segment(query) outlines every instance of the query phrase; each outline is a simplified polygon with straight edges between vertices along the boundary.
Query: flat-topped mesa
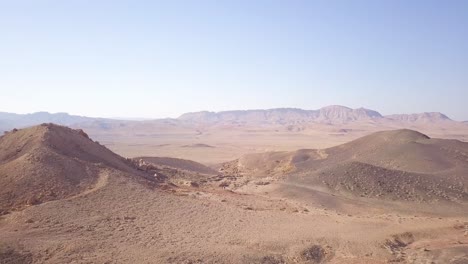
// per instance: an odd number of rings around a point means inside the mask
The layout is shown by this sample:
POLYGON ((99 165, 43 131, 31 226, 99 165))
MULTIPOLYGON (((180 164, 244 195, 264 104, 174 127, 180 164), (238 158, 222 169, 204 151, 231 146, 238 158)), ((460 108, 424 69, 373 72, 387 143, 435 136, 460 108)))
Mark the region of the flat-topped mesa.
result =
POLYGON ((382 115, 376 111, 363 108, 353 109, 347 107, 334 105, 335 106, 329 106, 316 110, 306 110, 295 108, 282 108, 251 110, 240 110, 216 112, 209 112, 205 111, 192 113, 187 113, 182 115, 177 119, 190 122, 213 123, 246 123, 256 124, 271 123, 286 123, 309 122, 336 122, 341 123, 362 120, 368 120, 382 118, 382 115))

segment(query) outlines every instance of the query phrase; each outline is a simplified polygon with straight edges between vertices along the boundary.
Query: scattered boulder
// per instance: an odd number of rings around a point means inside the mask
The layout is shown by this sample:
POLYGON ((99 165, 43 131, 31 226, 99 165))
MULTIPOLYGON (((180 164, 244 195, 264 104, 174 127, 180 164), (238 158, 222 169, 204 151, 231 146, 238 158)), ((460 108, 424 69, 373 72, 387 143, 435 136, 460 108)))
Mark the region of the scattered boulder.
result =
POLYGON ((286 263, 282 256, 272 255, 267 255, 269 256, 264 256, 260 261, 261 264, 282 264, 286 263))
POLYGON ((222 189, 229 187, 230 183, 226 181, 224 181, 220 183, 219 186, 220 187, 224 188, 222 189))
POLYGON ((84 136, 84 137, 89 139, 89 137, 87 133, 86 133, 81 129, 77 129, 79 135, 84 136))
POLYGON ((28 252, 23 252, 9 246, 0 246, 0 263, 32 263, 33 261, 32 254, 28 252))
POLYGON ((331 254, 326 249, 319 245, 313 245, 305 249, 300 252, 300 258, 307 263, 311 263, 316 264, 323 263, 330 258, 331 254))
POLYGON ((392 261, 399 262, 405 261, 404 260, 404 248, 409 245, 415 241, 413 234, 409 232, 404 233, 392 236, 392 238, 388 239, 384 242, 383 247, 387 249, 393 256, 393 257, 392 261))

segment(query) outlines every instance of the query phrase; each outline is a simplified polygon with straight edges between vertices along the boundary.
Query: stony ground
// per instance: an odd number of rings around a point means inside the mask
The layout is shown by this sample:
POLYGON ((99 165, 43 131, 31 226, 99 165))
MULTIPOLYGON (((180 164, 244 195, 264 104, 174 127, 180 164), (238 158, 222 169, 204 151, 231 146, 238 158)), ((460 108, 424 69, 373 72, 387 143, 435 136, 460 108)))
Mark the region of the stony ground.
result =
POLYGON ((65 200, 52 201, 3 216, 0 221, 0 263, 325 263, 386 263, 390 261, 413 263, 465 263, 468 259, 468 217, 456 216, 438 216, 421 213, 407 214, 362 207, 358 214, 343 213, 338 207, 309 203, 281 196, 274 185, 250 187, 256 190, 234 192, 220 188, 166 187, 151 188, 136 182, 121 172, 111 170, 102 172, 95 186, 84 193, 65 200))

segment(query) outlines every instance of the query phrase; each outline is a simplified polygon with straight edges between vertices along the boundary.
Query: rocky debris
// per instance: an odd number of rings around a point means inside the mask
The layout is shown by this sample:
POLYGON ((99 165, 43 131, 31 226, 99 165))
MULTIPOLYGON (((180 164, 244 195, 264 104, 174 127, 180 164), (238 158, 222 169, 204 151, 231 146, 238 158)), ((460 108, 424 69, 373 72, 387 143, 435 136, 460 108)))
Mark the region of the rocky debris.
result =
POLYGON ((315 264, 324 263, 329 259, 331 258, 331 253, 329 249, 328 248, 326 249, 324 248, 320 245, 313 245, 301 251, 300 256, 301 259, 307 263, 311 263, 315 264))
POLYGON ((81 129, 77 129, 79 135, 84 136, 84 137, 89 139, 89 137, 87 133, 86 133, 81 129))
POLYGON ((185 186, 197 188, 201 186, 196 182, 194 181, 187 180, 181 179, 183 180, 180 180, 176 182, 178 186, 185 186))
POLYGON ((268 185, 271 183, 268 181, 257 181, 256 180, 255 185, 262 185, 260 186, 264 185, 262 186, 267 185, 268 185))
POLYGON ((33 261, 32 254, 28 252, 22 252, 12 247, 8 246, 0 246, 0 263, 5 264, 26 263, 32 263, 33 261))
POLYGON ((163 181, 167 178, 164 173, 163 173, 161 168, 151 163, 146 162, 142 159, 131 159, 127 158, 127 161, 135 168, 140 171, 142 171, 153 177, 155 180, 159 181, 163 181))
POLYGON ((225 188, 229 187, 230 185, 230 183, 226 181, 222 181, 224 182, 221 182, 218 186, 224 189, 225 188))
POLYGON ((391 261, 396 262, 400 262, 405 260, 406 255, 404 251, 405 247, 406 247, 415 241, 413 234, 409 232, 405 232, 405 233, 394 235, 389 239, 388 239, 384 242, 383 247, 389 251, 394 257, 391 261))
MULTIPOLYGON (((214 170, 198 163, 186 160, 182 160, 173 158, 147 157, 139 158, 127 159, 137 170, 142 171, 150 175, 161 184, 163 183, 171 183, 175 186, 183 186, 195 188, 198 188, 203 185, 210 184, 214 178, 219 177, 211 174, 214 170), (176 165, 174 166, 182 165, 181 167, 188 169, 183 169, 170 166, 171 165, 176 165), (160 160, 162 164, 158 163, 160 160), (190 170, 192 167, 194 171, 190 170), (208 174, 202 172, 208 172, 208 174)), ((219 180, 225 178, 222 176, 219 180)))
POLYGON ((286 262, 282 256, 276 255, 267 255, 269 256, 265 256, 258 262, 261 264, 285 264, 286 262))
POLYGON ((215 175, 217 172, 213 169, 200 163, 194 161, 176 158, 166 157, 136 157, 137 160, 141 159, 148 163, 175 169, 182 171, 188 171, 190 172, 210 175, 215 175))

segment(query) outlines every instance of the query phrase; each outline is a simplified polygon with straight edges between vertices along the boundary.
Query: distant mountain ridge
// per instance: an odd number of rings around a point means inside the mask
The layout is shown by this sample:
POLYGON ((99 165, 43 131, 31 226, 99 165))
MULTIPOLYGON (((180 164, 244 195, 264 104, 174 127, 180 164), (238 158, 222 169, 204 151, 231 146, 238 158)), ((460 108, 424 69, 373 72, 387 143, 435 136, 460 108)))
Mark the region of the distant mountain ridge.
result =
POLYGON ((276 123, 280 124, 313 122, 328 123, 346 123, 356 121, 377 121, 382 120, 404 122, 428 122, 453 121, 442 113, 432 112, 413 114, 403 114, 384 116, 374 110, 363 108, 352 109, 348 107, 336 105, 332 105, 321 108, 317 110, 306 110, 295 108, 280 108, 261 110, 239 110, 216 112, 203 111, 183 114, 177 119, 196 123, 200 122, 205 123, 258 123, 276 123))
POLYGON ((134 122, 148 122, 163 121, 175 123, 194 124, 256 124, 261 125, 268 124, 287 125, 292 124, 315 123, 344 124, 352 122, 382 122, 417 123, 433 123, 446 122, 450 121, 455 122, 445 115, 437 112, 429 112, 414 114, 400 114, 383 116, 377 111, 364 108, 359 108, 353 109, 348 107, 336 105, 331 105, 315 110, 307 110, 296 108, 283 108, 248 110, 237 110, 216 112, 204 111, 188 113, 183 114, 177 118, 171 119, 160 119, 136 121, 137 120, 119 120, 104 118, 99 118, 71 115, 64 113, 56 113, 40 112, 29 114, 19 114, 0 112, 0 131, 10 130, 14 128, 19 128, 37 125, 43 123, 54 123, 67 126, 75 126, 79 127, 83 124, 93 124, 105 128, 111 123, 134 122))
POLYGON ((54 123, 69 126, 74 124, 93 121, 98 120, 103 120, 100 118, 94 118, 81 116, 71 115, 67 113, 57 113, 39 112, 28 114, 18 114, 12 113, 0 112, 0 129, 10 129, 15 127, 19 128, 37 125, 43 123, 54 123))

